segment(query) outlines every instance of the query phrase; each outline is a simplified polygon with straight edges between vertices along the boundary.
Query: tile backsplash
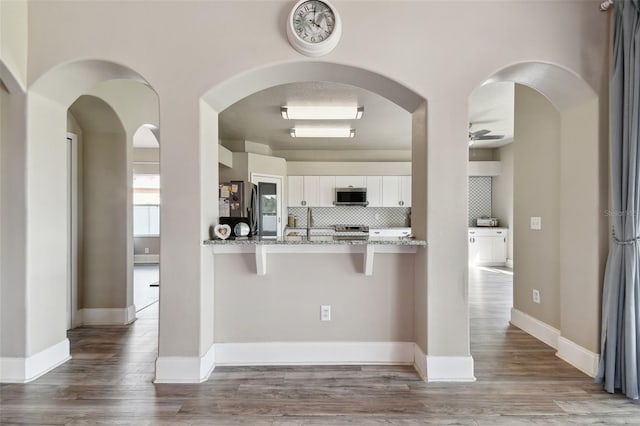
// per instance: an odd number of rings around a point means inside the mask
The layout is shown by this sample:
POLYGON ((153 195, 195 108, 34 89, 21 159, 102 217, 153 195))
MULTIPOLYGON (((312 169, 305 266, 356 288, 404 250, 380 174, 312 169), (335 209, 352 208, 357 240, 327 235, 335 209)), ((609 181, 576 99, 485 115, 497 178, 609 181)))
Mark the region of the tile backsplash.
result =
POLYGON ((468 225, 474 227, 476 226, 476 219, 480 217, 490 217, 492 213, 492 177, 469 177, 469 186, 468 203, 469 207, 468 212, 468 225))
MULTIPOLYGON (((320 227, 332 226, 337 224, 352 225, 364 225, 373 228, 400 227, 406 227, 410 226, 410 216, 411 208, 405 207, 372 207, 350 206, 340 206, 336 207, 312 207, 313 227, 320 227)), ((307 211, 307 207, 289 207, 288 214, 297 217, 298 222, 297 227, 306 227, 307 211)))

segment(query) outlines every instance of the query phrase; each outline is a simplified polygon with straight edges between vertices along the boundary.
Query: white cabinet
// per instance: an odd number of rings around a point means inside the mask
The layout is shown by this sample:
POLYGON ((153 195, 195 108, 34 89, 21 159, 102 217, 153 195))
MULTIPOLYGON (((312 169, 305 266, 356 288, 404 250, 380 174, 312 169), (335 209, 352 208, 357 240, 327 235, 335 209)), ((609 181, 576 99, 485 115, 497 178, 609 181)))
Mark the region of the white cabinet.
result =
POLYGON ((366 176, 335 176, 335 186, 338 188, 346 188, 351 187, 358 188, 362 188, 366 187, 366 176))
POLYGON ((383 192, 382 183, 382 176, 367 176, 366 179, 367 196, 368 206, 371 207, 381 207, 383 204, 382 196, 383 192))
POLYGON ((412 176, 400 176, 400 190, 402 205, 404 207, 411 207, 412 203, 412 176))
POLYGON ((301 207, 304 200, 303 176, 288 176, 287 183, 287 205, 290 207, 301 207))
POLYGON ((383 176, 382 180, 383 184, 383 207, 411 207, 411 176, 383 176))
POLYGON ((288 207, 332 207, 335 194, 335 176, 288 176, 288 207))
POLYGON ((506 264, 507 256, 507 242, 508 230, 505 228, 470 228, 468 231, 468 252, 470 265, 490 265, 497 266, 506 264))
POLYGON ((335 176, 319 176, 319 186, 318 207, 333 207, 335 199, 335 176))
POLYGON ((370 237, 408 237, 411 233, 411 228, 407 227, 401 227, 399 228, 390 228, 370 229, 369 232, 370 237))
POLYGON ((314 207, 319 205, 319 176, 303 176, 303 205, 307 207, 314 207))

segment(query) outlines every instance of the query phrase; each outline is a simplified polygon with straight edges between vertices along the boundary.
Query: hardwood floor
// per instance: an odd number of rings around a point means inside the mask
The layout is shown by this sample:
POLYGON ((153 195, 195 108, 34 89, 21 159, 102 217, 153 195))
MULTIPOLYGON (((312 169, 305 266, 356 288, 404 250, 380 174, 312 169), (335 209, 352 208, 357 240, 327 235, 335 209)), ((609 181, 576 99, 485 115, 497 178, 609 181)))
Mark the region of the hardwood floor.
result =
POLYGON ((80 328, 69 332, 74 359, 28 385, 0 385, 0 424, 138 425, 155 424, 165 425, 215 424, 232 425, 477 425, 589 425, 640 424, 640 405, 619 395, 608 395, 587 376, 555 357, 554 350, 508 324, 511 295, 511 275, 474 268, 470 273, 470 303, 472 351, 475 360, 477 383, 426 383, 420 380, 411 367, 397 366, 259 367, 218 367, 206 383, 185 385, 152 384, 157 344, 157 303, 139 312, 139 319, 129 327, 104 327, 80 328))

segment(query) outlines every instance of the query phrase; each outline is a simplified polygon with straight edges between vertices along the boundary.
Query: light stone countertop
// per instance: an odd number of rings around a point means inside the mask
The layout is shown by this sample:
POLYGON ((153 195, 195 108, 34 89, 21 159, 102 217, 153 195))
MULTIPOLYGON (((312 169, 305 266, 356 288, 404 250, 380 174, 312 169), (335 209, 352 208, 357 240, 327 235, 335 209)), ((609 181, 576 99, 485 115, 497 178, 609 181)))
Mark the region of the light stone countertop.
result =
POLYGON ((314 235, 309 239, 305 236, 292 236, 279 239, 268 239, 250 238, 246 239, 210 240, 203 241, 203 245, 352 245, 385 245, 408 246, 427 246, 427 241, 404 237, 370 237, 365 240, 336 240, 332 235, 314 235))

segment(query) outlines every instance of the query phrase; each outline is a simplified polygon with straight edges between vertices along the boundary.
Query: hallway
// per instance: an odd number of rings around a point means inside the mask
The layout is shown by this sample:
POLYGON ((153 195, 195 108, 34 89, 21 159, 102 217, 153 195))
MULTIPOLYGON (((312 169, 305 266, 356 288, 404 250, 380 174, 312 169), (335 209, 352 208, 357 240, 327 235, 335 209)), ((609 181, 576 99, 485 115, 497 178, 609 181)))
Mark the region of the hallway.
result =
POLYGON ((471 425, 596 424, 639 424, 640 405, 618 395, 612 396, 603 392, 591 379, 556 357, 553 350, 508 323, 511 300, 511 275, 498 271, 478 268, 470 271, 470 303, 472 351, 475 360, 477 383, 424 383, 410 366, 362 366, 218 367, 206 383, 184 385, 152 384, 157 346, 157 302, 139 312, 139 319, 129 327, 97 327, 76 329, 69 332, 73 359, 55 370, 27 385, 1 385, 1 424, 123 424, 328 425, 406 425, 441 424, 471 425))

